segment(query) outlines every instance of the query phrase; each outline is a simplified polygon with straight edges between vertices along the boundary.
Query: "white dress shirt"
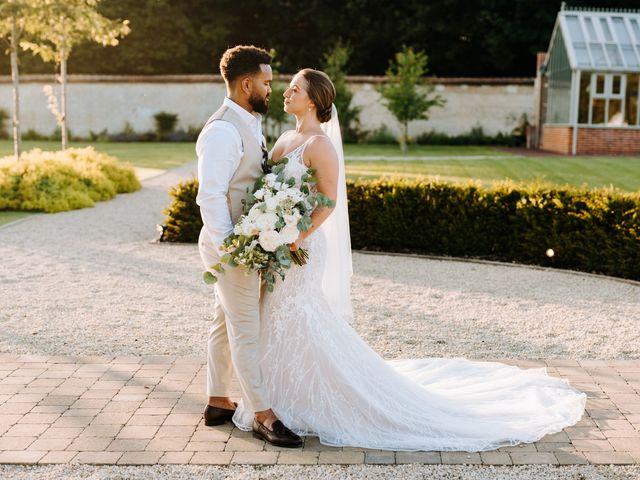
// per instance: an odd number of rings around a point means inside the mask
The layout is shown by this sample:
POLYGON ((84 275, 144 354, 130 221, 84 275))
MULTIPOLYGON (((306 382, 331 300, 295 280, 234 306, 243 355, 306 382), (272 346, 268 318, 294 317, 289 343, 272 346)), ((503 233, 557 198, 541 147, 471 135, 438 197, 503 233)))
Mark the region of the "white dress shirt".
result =
MULTIPOLYGON (((240 134, 237 129, 232 123, 221 120, 216 120, 205 126, 199 136, 196 145, 196 151, 198 159, 198 173, 199 187, 196 202, 199 206, 205 229, 216 250, 222 244, 225 237, 232 233, 233 226, 227 200, 227 196, 230 182, 239 165, 244 152, 240 134)), ((265 144, 261 126, 261 115, 249 112, 233 101, 225 97, 223 104, 233 110, 249 127, 259 144, 265 144)))

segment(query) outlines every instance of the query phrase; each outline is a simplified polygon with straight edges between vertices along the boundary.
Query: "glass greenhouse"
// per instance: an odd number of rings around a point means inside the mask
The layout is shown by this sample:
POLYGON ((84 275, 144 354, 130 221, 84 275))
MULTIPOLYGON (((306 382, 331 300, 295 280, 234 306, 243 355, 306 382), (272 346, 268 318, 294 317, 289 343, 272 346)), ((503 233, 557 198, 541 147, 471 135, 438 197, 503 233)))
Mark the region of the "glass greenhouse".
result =
POLYGON ((566 153, 640 153, 640 104, 638 100, 640 87, 640 11, 623 11, 568 8, 564 4, 557 18, 544 64, 540 70, 542 91, 540 96, 541 148, 566 153))

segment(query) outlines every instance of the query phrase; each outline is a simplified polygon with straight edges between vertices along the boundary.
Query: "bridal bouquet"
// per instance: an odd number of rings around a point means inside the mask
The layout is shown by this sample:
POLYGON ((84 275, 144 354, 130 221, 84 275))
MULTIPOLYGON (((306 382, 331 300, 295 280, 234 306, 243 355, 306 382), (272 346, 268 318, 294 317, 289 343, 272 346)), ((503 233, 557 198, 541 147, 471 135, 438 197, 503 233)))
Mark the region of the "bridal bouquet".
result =
MULTIPOLYGON (((268 161, 271 172, 263 176, 256 182, 253 192, 244 204, 243 214, 234 227, 233 233, 226 237, 221 248, 225 252, 221 258, 221 262, 211 267, 218 274, 224 274, 224 264, 233 267, 240 265, 246 267, 247 271, 260 270, 262 283, 266 285, 268 291, 273 291, 277 276, 284 279, 286 272, 293 264, 305 265, 309 253, 302 249, 291 252, 288 246, 298 238, 300 231, 306 231, 312 226, 310 217, 315 208, 321 206, 334 207, 333 201, 315 189, 316 182, 312 169, 308 169, 301 177, 300 186, 296 187, 296 180, 292 177, 286 178, 285 167, 289 160, 286 156, 276 162, 268 161)), ((217 276, 208 270, 204 275, 204 282, 211 284, 217 282, 217 276)))

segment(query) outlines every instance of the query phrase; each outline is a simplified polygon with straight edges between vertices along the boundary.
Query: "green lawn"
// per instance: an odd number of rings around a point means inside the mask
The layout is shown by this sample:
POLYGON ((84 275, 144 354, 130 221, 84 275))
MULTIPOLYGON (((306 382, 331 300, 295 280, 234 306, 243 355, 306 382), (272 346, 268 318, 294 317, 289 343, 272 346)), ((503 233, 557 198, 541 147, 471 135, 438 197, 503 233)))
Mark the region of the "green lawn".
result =
MULTIPOLYGON (((409 157, 423 157, 423 159, 402 160, 399 148, 393 145, 345 145, 345 153, 347 160, 347 174, 350 179, 390 177, 415 178, 438 178, 445 181, 460 182, 476 180, 485 184, 506 179, 517 181, 542 180, 557 184, 586 185, 590 187, 606 187, 610 185, 626 191, 640 191, 640 156, 632 157, 524 157, 512 155, 508 151, 484 146, 411 146, 408 153, 409 157), (386 157, 390 160, 358 160, 357 157, 386 157), (463 158, 467 157, 482 156, 487 158, 463 158)), ((195 160, 194 143, 97 143, 96 148, 139 167, 161 169, 169 169, 195 160)), ((24 151, 32 148, 59 149, 59 142, 24 142, 24 151)), ((28 215, 23 212, 0 212, 0 225, 28 215)), ((12 154, 12 142, 0 140, 0 156, 12 154)), ((84 142, 73 142, 70 146, 79 147, 90 145, 84 142)))
POLYGON ((393 161, 360 161, 352 160, 347 162, 347 175, 352 179, 362 178, 367 179, 385 177, 415 178, 420 177, 438 178, 445 181, 462 182, 477 180, 485 184, 507 179, 518 181, 540 180, 561 185, 568 184, 578 186, 585 184, 591 188, 613 186, 626 191, 640 191, 640 157, 516 157, 512 156, 483 159, 464 159, 393 161))
MULTIPOLYGON (((478 155, 487 156, 511 156, 508 152, 491 147, 485 146, 444 146, 410 145, 408 149, 407 155, 411 157, 420 156, 434 156, 438 157, 447 156, 474 156, 478 155)), ((400 157, 402 156, 399 146, 395 145, 360 145, 348 144, 344 147, 345 157, 368 156, 381 156, 400 157)))
MULTIPOLYGON (((129 162, 138 167, 162 169, 170 169, 196 159, 194 143, 112 143, 71 142, 69 146, 77 148, 92 145, 98 150, 117 157, 121 160, 129 162)), ((27 151, 33 148, 40 148, 44 150, 56 150, 60 148, 59 142, 41 141, 24 141, 23 146, 23 151, 27 151)), ((5 140, 0 142, 0 157, 13 153, 13 143, 5 140)))
MULTIPOLYGON (((71 142, 70 147, 82 147, 93 144, 99 150, 117 157, 121 160, 131 162, 136 166, 148 168, 169 169, 196 159, 195 145, 191 143, 113 143, 109 142, 103 143, 71 142)), ((470 155, 509 156, 509 154, 491 147, 465 146, 413 146, 409 148, 408 156, 466 156, 470 155)), ((345 145, 345 153, 346 157, 359 156, 381 156, 400 157, 401 153, 398 146, 390 145, 345 145)), ((39 141, 24 141, 23 146, 24 152, 33 148, 40 148, 44 150, 59 149, 59 142, 39 141)), ((0 141, 0 157, 12 154, 13 150, 12 141, 0 141)))

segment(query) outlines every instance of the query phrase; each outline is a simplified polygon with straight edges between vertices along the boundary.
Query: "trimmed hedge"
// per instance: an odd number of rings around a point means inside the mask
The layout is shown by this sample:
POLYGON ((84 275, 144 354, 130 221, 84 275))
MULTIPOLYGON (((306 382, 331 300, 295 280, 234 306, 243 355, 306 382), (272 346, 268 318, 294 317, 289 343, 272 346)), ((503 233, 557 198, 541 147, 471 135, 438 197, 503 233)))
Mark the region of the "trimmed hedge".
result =
POLYGON ((64 151, 48 152, 37 149, 24 153, 18 162, 14 156, 0 158, 0 210, 44 211, 50 213, 94 206, 95 202, 112 199, 116 194, 137 191, 141 186, 131 165, 121 163, 115 158, 98 152, 91 147, 77 149, 68 149, 64 151))
MULTIPOLYGON (((464 185, 419 181, 380 181, 347 182, 352 246, 356 249, 419 253, 509 261, 601 273, 640 281, 640 193, 625 194, 614 190, 592 190, 536 184, 500 184, 487 189, 473 184, 464 185), (553 249, 553 256, 547 256, 547 249, 553 249)), ((195 200, 198 182, 193 180, 175 187, 172 192, 175 200, 170 208, 164 212, 168 214, 165 241, 196 242, 202 224, 195 200)))

